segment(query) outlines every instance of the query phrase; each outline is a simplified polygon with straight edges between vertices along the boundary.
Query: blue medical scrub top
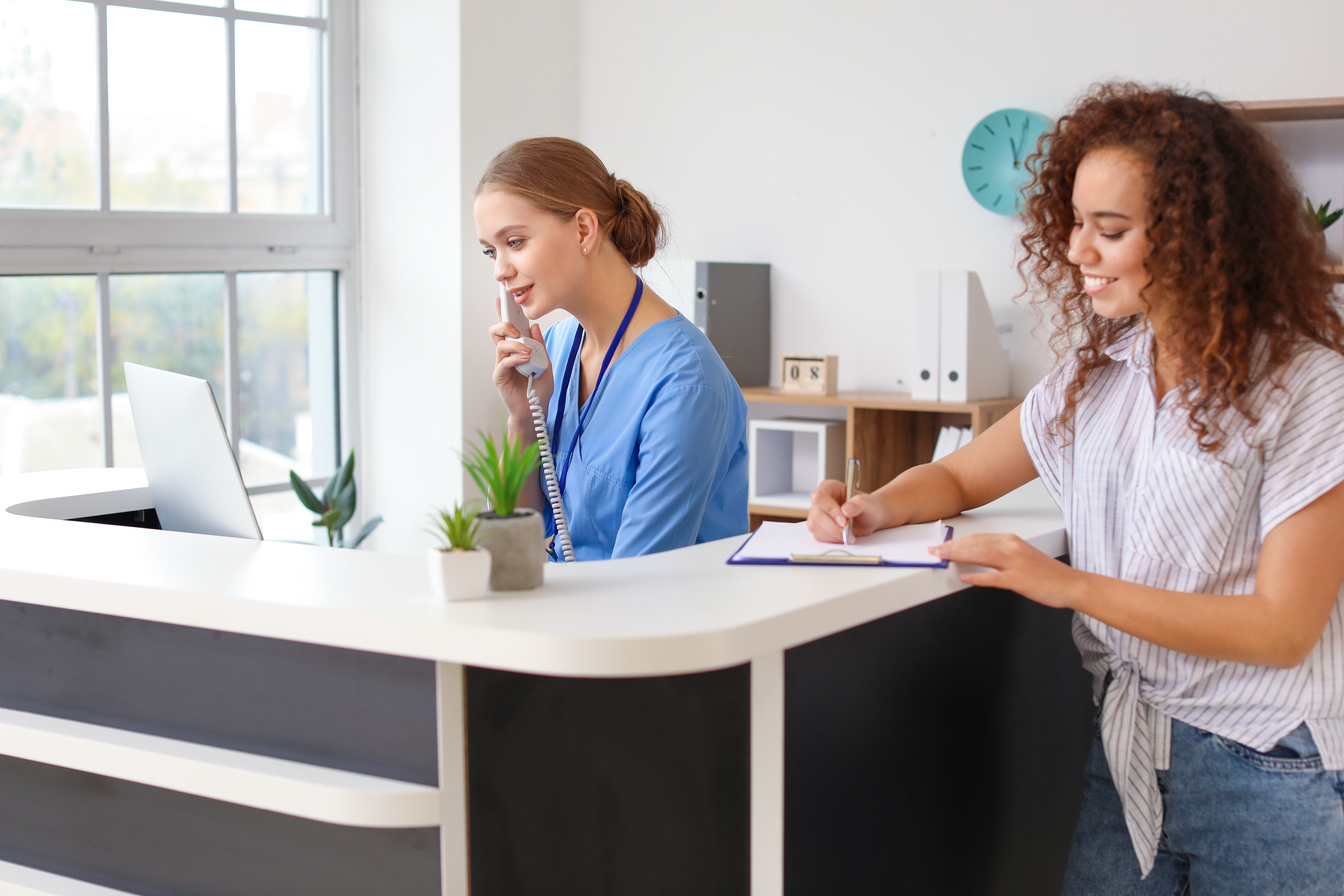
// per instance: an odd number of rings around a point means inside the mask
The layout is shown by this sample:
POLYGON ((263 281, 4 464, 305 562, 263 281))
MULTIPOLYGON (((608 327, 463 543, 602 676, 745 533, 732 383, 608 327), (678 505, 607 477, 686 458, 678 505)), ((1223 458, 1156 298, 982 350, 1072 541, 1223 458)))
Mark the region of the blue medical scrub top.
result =
MULTIPOLYGON (((747 532, 747 408, 740 389, 705 335, 680 314, 649 327, 613 362, 588 402, 593 404, 568 469, 564 495, 565 512, 576 560, 591 560, 648 554, 747 532)), ((557 368, 548 417, 557 471, 564 470, 575 428, 581 416, 578 374, 572 376, 568 395, 558 394, 565 371, 557 368), (566 402, 562 434, 553 433, 553 423, 561 400, 566 402)), ((559 366, 566 360, 577 334, 577 321, 571 318, 554 325, 545 336, 547 353, 559 366)), ((548 506, 545 510, 548 535, 555 531, 548 506)))

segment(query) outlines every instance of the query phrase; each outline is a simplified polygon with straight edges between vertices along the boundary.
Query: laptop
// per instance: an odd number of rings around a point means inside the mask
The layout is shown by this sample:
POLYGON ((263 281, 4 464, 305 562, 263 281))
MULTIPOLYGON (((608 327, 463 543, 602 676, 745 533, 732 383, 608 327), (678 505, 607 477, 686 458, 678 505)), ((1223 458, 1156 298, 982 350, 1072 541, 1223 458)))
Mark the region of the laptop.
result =
POLYGON ((127 362, 124 366, 131 409, 148 484, 161 529, 166 530, 257 539, 263 538, 208 380, 127 362))

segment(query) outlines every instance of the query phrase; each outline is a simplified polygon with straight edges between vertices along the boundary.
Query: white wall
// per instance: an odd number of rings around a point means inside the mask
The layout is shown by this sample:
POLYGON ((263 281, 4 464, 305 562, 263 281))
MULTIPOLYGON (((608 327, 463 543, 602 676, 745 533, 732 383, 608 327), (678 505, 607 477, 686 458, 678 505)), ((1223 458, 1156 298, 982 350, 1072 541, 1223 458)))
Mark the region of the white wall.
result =
POLYGON ((486 330, 494 318, 492 269, 477 251, 470 195, 487 161, 499 150, 518 137, 546 133, 574 136, 577 129, 577 5, 575 0, 521 0, 504 5, 492 0, 367 0, 360 8, 359 69, 362 228, 358 374, 360 382, 360 514, 382 514, 386 520, 367 543, 377 550, 412 553, 431 543, 425 531, 429 510, 461 499, 466 491, 458 457, 465 436, 499 425, 498 400, 489 379, 494 354, 486 330))
POLYGON ((500 432, 502 407, 490 377, 494 362, 494 348, 486 329, 497 320, 494 301, 498 293, 492 263, 481 254, 472 214, 472 192, 492 157, 515 140, 535 136, 578 137, 579 0, 526 0, 504 4, 496 0, 463 0, 462 95, 461 218, 464 258, 461 282, 463 334, 462 366, 464 435, 473 441, 478 430, 500 432))
POLYGON ((1031 323, 1010 301, 1021 285, 1013 269, 1015 223, 977 207, 961 183, 960 156, 966 133, 986 112, 1018 106, 1055 117, 1088 83, 1111 76, 1175 83, 1238 99, 1344 95, 1344 4, 1336 0, 1131 0, 1123 4, 1095 4, 1066 0, 952 0, 939 4, 873 0, 681 0, 663 3, 582 0, 580 134, 611 167, 666 205, 676 237, 667 254, 687 259, 771 262, 774 308, 772 353, 837 354, 841 389, 894 388, 905 372, 898 359, 919 335, 901 327, 917 270, 965 267, 979 272, 999 323, 1012 323, 1013 392, 1020 395, 1048 368, 1049 357, 1030 336, 1031 323))

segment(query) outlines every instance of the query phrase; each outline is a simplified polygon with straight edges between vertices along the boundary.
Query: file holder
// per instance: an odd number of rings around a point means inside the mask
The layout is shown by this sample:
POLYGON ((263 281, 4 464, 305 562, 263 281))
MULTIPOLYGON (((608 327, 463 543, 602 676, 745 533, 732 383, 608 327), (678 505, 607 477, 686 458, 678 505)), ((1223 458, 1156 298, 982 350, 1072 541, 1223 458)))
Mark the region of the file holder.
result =
POLYGON ((950 270, 918 274, 912 326, 919 337, 915 344, 909 377, 912 398, 925 401, 964 402, 1008 396, 1009 390, 1009 354, 1002 344, 979 278, 974 272, 950 270))

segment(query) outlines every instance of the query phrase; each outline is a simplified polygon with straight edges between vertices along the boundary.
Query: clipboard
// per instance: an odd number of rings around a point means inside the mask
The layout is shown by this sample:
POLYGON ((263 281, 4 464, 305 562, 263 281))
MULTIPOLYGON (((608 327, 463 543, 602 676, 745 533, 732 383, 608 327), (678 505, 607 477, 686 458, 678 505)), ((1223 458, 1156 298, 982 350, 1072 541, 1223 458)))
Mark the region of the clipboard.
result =
POLYGON ((928 555, 927 548, 951 539, 954 529, 940 521, 880 530, 850 545, 818 542, 807 530, 805 522, 791 523, 763 522, 726 562, 737 565, 809 565, 947 568, 948 562, 928 555))

